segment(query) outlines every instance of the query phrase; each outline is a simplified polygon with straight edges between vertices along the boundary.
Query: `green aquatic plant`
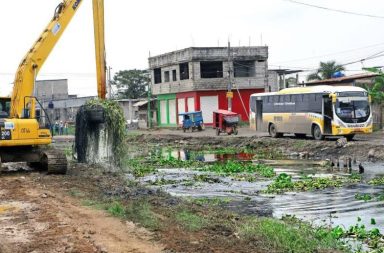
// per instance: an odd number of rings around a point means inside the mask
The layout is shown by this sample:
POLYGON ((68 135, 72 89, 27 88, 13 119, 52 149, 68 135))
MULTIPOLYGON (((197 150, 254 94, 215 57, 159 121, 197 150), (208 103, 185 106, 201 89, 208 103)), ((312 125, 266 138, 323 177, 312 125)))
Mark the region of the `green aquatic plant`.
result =
MULTIPOLYGON (((359 217, 357 217, 357 223, 354 225, 352 225, 347 229, 342 228, 344 227, 338 226, 332 229, 330 233, 337 239, 353 238, 357 240, 367 244, 371 249, 377 250, 383 249, 384 246, 383 241, 384 237, 383 236, 378 228, 367 229, 365 225, 362 223, 362 219, 359 217)), ((371 218, 370 222, 371 226, 376 224, 376 220, 373 218, 371 218)), ((382 252, 380 251, 369 251, 372 252, 382 252)))
POLYGON ((374 185, 384 185, 384 177, 377 177, 375 178, 374 178, 368 182, 369 184, 374 185))
POLYGON ((372 196, 371 195, 366 193, 364 194, 357 193, 356 195, 355 193, 355 199, 358 200, 364 200, 366 202, 372 200, 372 196))
POLYGON ((362 179, 362 175, 358 173, 354 172, 352 173, 347 177, 351 180, 353 180, 360 181, 362 179))
POLYGON ((153 164, 156 166, 166 167, 179 168, 186 168, 195 167, 201 164, 201 162, 194 160, 184 160, 175 158, 171 156, 166 158, 164 157, 162 157, 154 161, 153 164))
POLYGON ((281 173, 270 185, 268 185, 267 189, 263 191, 263 193, 272 194, 279 194, 284 192, 295 191, 304 191, 320 189, 324 189, 330 187, 342 187, 343 183, 342 179, 338 178, 309 178, 304 180, 292 181, 292 177, 285 173, 281 173))
POLYGON ((128 169, 128 171, 132 173, 135 177, 141 177, 145 176, 149 174, 155 173, 157 171, 155 167, 152 165, 145 162, 144 158, 137 158, 133 159, 125 159, 123 165, 124 163, 124 167, 128 169))
POLYGON ((285 173, 281 173, 273 182, 272 184, 268 185, 268 188, 263 192, 266 193, 281 193, 286 191, 290 191, 294 189, 294 184, 292 181, 292 177, 289 175, 285 173))
POLYGON ((216 173, 228 175, 242 173, 256 173, 264 177, 271 177, 275 176, 275 174, 274 169, 266 165, 262 164, 254 164, 245 162, 241 162, 229 160, 225 162, 219 162, 205 167, 201 170, 214 172, 216 173))

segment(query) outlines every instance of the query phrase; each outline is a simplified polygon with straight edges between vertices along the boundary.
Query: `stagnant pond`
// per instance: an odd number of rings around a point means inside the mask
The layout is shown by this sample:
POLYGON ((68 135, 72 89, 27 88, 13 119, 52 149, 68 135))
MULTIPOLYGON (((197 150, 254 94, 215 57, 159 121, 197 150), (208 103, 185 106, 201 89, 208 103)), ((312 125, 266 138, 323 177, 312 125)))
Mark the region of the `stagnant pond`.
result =
MULTIPOLYGON (((265 189, 274 179, 251 182, 240 180, 235 176, 221 176, 211 172, 203 172, 195 169, 183 168, 159 168, 157 173, 140 178, 142 184, 156 189, 160 188, 172 195, 191 198, 225 199, 219 203, 227 208, 241 213, 271 216, 279 218, 285 215, 294 215, 299 218, 318 224, 342 225, 347 228, 351 225, 355 225, 358 217, 362 217, 362 223, 371 228, 370 222, 372 217, 377 221, 374 226, 384 231, 384 201, 367 201, 354 199, 356 194, 377 194, 384 193, 384 187, 370 185, 366 183, 357 183, 338 188, 329 188, 322 190, 303 192, 290 192, 277 195, 263 194, 259 192, 265 189), (207 180, 195 180, 203 175, 207 180)), ((319 167, 309 168, 305 166, 279 166, 274 168, 277 175, 284 173, 291 175, 293 180, 301 178, 306 175, 317 177, 327 177, 331 178, 335 175, 348 177, 349 173, 342 169, 331 170, 319 167)), ((228 159, 245 160, 251 159, 253 155, 241 154, 236 155, 214 154, 204 154, 193 158, 209 162, 228 159)), ((366 182, 376 176, 384 175, 384 163, 364 163, 365 170, 362 181, 366 182)), ((188 161, 188 152, 174 150, 162 153, 162 157, 171 157, 188 161)), ((357 165, 353 165, 353 170, 358 171, 357 165)))

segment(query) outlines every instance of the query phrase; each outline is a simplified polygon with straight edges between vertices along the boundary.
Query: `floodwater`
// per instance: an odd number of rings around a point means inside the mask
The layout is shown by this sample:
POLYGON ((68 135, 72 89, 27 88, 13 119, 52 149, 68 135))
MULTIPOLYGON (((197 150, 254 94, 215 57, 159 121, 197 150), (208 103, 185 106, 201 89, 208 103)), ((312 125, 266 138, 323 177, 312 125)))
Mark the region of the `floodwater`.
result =
MULTIPOLYGON (((367 193, 372 194, 384 194, 384 186, 374 186, 362 183, 347 185, 341 188, 334 188, 305 192, 291 192, 278 195, 269 195, 260 193, 272 180, 261 180, 254 182, 250 182, 233 177, 220 176, 214 173, 182 168, 160 168, 156 174, 143 177, 140 182, 154 188, 160 188, 172 195, 191 198, 224 198, 222 205, 229 209, 242 213, 269 216, 280 218, 285 215, 292 215, 319 225, 341 225, 346 228, 357 223, 357 218, 361 217, 363 222, 368 228, 372 227, 370 223, 372 217, 377 221, 374 226, 384 231, 384 201, 370 200, 372 201, 356 200, 354 195, 367 193), (195 179, 200 175, 204 175, 210 179, 201 181, 195 179), (155 183, 161 181, 160 185, 155 183)), ((276 174, 285 173, 291 175, 294 181, 305 175, 316 177, 349 176, 348 172, 344 170, 330 170, 319 167, 309 168, 298 166, 282 166, 275 168, 276 174)), ((376 176, 384 175, 384 163, 366 163, 363 178, 363 183, 376 176)), ((229 159, 250 160, 252 156, 243 154, 237 155, 227 155, 205 154, 202 161, 215 161, 229 159)), ((182 151, 171 151, 162 155, 185 160, 189 159, 182 151)), ((353 166, 353 171, 358 172, 357 164, 353 166)))

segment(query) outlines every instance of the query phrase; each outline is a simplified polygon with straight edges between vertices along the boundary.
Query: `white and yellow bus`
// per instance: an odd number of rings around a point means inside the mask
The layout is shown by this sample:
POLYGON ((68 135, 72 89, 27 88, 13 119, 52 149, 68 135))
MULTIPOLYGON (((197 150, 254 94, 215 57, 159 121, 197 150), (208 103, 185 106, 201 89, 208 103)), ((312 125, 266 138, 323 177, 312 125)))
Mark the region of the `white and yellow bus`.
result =
POLYGON ((284 89, 278 92, 262 93, 252 94, 250 100, 250 127, 257 131, 268 132, 273 138, 281 137, 286 133, 292 133, 299 137, 309 135, 318 140, 324 139, 325 136, 344 136, 351 141, 356 133, 372 133, 372 116, 370 102, 370 98, 366 90, 360 87, 346 86, 330 86, 322 85, 320 86, 290 88, 284 89))

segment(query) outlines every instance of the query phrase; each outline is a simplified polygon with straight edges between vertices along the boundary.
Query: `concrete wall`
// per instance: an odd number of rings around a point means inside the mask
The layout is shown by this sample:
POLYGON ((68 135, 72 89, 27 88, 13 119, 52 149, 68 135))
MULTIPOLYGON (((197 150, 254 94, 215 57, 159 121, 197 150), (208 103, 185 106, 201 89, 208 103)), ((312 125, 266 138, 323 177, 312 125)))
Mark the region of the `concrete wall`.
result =
POLYGON ((279 77, 277 72, 273 71, 268 71, 268 82, 266 92, 275 92, 279 91, 279 77))
POLYGON ((63 99, 59 100, 40 101, 48 114, 50 118, 53 122, 58 121, 64 121, 73 122, 75 121, 77 112, 80 107, 80 106, 84 105, 87 101, 96 98, 94 97, 78 97, 80 98, 63 99), (52 109, 48 108, 48 105, 50 101, 52 101, 54 108, 52 109))
POLYGON ((56 80, 42 80, 36 81, 36 84, 35 89, 36 93, 35 96, 40 100, 50 100, 67 99, 68 97, 68 80, 66 79, 58 79, 56 80))

